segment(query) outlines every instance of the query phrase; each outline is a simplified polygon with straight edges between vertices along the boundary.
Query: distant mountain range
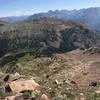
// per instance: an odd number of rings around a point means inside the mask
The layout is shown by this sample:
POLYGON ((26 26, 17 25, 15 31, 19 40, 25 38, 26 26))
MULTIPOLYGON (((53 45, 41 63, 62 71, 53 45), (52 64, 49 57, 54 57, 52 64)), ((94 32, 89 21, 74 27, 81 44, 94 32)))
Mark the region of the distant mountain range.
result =
POLYGON ((62 19, 71 20, 78 21, 86 25, 92 29, 97 29, 95 30, 100 31, 100 7, 94 7, 96 8, 91 8, 76 10, 60 10, 62 11, 57 10, 53 11, 51 10, 46 13, 41 13, 35 14, 29 17, 29 19, 36 20, 34 19, 38 19, 42 17, 56 17, 62 19))
POLYGON ((0 20, 0 26, 8 25, 8 23, 2 20, 0 20))
POLYGON ((6 22, 13 23, 14 22, 26 20, 29 16, 13 16, 9 17, 0 17, 0 20, 6 22))
POLYGON ((82 23, 83 24, 84 24, 88 27, 92 29, 95 29, 96 31, 100 31, 100 7, 94 7, 90 8, 77 10, 76 9, 72 10, 54 10, 56 11, 49 10, 48 12, 44 13, 40 13, 29 16, 19 16, 5 17, 1 17, 0 20, 4 21, 5 22, 14 23, 12 22, 22 21, 28 19, 28 18, 32 20, 40 19, 42 16, 42 18, 45 17, 56 17, 60 19, 71 20, 77 21, 82 23))
POLYGON ((56 17, 60 19, 71 20, 77 21, 83 24, 92 29, 100 32, 100 7, 94 7, 90 8, 77 10, 76 9, 72 10, 54 10, 56 11, 49 10, 48 12, 44 13, 40 13, 29 16, 19 16, 5 17, 1 17, 0 20, 11 23, 19 21, 24 21, 22 20, 30 19, 31 21, 34 20, 38 19, 42 17, 56 17))

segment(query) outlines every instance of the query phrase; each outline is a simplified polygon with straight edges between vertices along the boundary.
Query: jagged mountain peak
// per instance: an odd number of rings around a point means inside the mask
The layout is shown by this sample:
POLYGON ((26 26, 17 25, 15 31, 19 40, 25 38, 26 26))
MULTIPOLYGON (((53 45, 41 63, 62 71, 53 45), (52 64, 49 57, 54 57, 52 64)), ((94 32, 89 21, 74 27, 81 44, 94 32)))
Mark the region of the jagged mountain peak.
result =
POLYGON ((77 9, 71 10, 64 10, 66 9, 62 10, 57 10, 53 11, 51 10, 46 13, 41 13, 32 15, 30 18, 32 19, 36 19, 42 17, 55 17, 67 20, 71 20, 78 21, 86 25, 91 28, 96 29, 94 30, 100 31, 100 20, 99 22, 100 18, 100 7, 91 7, 91 8, 76 10, 77 9))

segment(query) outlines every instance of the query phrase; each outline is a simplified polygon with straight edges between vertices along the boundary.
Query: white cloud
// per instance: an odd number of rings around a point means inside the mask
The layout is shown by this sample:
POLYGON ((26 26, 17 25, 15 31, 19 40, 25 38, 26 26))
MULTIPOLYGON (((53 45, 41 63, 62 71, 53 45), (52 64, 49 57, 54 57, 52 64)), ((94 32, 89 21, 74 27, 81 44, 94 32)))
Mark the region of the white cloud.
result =
POLYGON ((17 11, 16 10, 15 14, 19 14, 21 12, 17 11))

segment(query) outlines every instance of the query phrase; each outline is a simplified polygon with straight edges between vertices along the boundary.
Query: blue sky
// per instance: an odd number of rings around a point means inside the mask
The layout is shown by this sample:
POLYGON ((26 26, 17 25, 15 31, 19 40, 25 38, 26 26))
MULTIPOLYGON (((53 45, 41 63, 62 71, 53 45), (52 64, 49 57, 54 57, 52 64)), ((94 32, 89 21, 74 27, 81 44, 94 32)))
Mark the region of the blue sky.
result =
POLYGON ((67 10, 75 9, 79 9, 93 7, 100 7, 100 0, 0 0, 0 16, 14 16, 25 15, 29 15, 40 12, 45 12, 49 10, 53 10, 60 9, 58 10, 65 9, 69 9, 67 10))

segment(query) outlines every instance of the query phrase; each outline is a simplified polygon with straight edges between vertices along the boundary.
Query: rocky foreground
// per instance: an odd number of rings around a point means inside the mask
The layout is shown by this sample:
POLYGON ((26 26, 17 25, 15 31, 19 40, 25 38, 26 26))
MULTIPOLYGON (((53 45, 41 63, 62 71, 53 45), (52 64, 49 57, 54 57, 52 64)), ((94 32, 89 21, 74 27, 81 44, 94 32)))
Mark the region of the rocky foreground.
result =
POLYGON ((1 66, 0 71, 0 75, 1 79, 0 84, 0 100, 99 100, 100 98, 100 49, 95 47, 96 48, 91 48, 83 50, 77 49, 67 53, 57 54, 55 54, 47 56, 34 57, 33 55, 27 54, 21 57, 20 57, 16 60, 13 59, 12 61, 1 66))

